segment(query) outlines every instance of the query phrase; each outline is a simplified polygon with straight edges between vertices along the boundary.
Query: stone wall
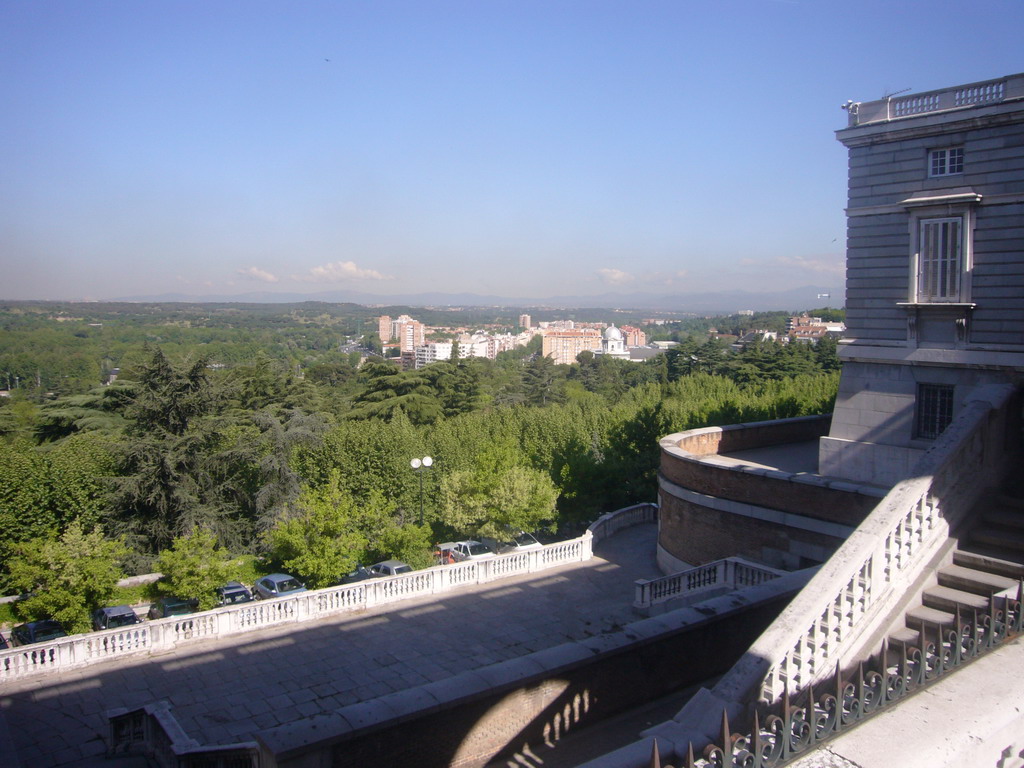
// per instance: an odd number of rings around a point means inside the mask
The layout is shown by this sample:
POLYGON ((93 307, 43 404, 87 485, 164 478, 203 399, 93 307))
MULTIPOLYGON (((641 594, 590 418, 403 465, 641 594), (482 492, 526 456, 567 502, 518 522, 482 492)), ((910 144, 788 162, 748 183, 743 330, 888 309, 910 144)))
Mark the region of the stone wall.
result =
POLYGON ((811 440, 827 434, 830 417, 822 416, 693 430, 668 436, 661 441, 662 453, 659 481, 661 508, 659 546, 666 556, 695 566, 736 554, 777 568, 794 569, 825 560, 876 505, 885 491, 808 473, 793 473, 745 465, 721 458, 715 454, 811 440))

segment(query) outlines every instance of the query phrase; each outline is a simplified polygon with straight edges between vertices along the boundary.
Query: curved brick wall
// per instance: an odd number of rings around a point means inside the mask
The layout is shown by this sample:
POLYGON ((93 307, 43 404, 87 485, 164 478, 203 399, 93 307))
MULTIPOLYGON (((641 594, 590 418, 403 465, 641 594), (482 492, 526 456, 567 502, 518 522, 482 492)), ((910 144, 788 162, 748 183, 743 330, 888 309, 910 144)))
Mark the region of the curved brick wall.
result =
POLYGON ((844 481, 803 473, 797 474, 731 463, 717 454, 812 440, 827 434, 831 416, 818 416, 693 430, 662 438, 660 485, 661 525, 658 544, 671 556, 694 565, 737 554, 777 567, 798 568, 826 558, 874 507, 885 492, 844 481))

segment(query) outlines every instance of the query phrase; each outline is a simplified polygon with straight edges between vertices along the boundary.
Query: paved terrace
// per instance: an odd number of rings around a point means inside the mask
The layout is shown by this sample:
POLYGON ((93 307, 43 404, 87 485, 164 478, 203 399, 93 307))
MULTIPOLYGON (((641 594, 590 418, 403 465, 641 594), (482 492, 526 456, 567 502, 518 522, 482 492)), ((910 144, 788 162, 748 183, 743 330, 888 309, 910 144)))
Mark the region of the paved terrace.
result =
POLYGON ((186 733, 201 743, 216 744, 250 740, 257 731, 547 648, 610 631, 636 619, 631 610, 635 579, 660 577, 655 561, 656 525, 628 527, 596 545, 593 559, 472 587, 435 597, 414 599, 304 624, 290 624, 220 640, 191 644, 174 652, 131 658, 12 682, 0 687, 0 765, 7 766, 3 753, 4 720, 23 767, 83 766, 105 751, 106 711, 118 707, 133 708, 165 698, 186 733))

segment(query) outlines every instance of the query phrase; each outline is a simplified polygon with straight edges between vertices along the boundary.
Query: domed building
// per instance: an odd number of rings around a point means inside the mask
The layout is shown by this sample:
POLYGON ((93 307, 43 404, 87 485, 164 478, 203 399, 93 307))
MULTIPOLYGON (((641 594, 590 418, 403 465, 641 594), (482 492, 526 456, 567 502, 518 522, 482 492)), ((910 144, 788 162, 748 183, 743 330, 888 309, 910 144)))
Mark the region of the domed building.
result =
POLYGON ((629 354, 626 349, 625 342, 622 332, 615 325, 610 325, 603 331, 602 348, 601 353, 625 359, 629 359, 629 354))

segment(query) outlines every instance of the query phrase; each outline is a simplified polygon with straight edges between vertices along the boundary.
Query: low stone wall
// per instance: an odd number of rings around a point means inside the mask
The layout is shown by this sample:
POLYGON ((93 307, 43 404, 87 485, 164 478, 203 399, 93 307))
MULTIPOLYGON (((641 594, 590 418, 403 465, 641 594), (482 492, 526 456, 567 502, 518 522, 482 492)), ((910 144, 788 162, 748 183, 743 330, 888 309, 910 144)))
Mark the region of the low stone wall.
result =
POLYGON ((265 768, 362 767, 369 765, 405 765, 474 768, 500 758, 514 765, 540 765, 545 751, 554 747, 566 733, 721 673, 729 667, 806 582, 808 574, 788 574, 779 579, 688 608, 630 624, 620 632, 560 646, 355 705, 258 734, 265 768))

